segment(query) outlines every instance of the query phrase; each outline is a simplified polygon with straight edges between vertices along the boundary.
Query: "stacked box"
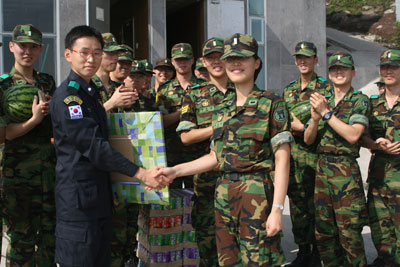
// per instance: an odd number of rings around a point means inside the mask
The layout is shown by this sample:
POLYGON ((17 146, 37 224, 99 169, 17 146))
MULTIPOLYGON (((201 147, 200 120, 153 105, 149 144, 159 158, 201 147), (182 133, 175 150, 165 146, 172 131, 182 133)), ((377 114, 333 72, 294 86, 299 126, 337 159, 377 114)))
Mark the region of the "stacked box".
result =
POLYGON ((192 226, 191 214, 193 202, 191 200, 193 192, 185 189, 174 189, 170 191, 170 205, 141 205, 139 213, 138 224, 138 239, 139 243, 138 248, 138 256, 140 260, 140 266, 153 267, 168 267, 177 266, 194 267, 199 266, 200 260, 200 254, 196 242, 195 232, 192 226))

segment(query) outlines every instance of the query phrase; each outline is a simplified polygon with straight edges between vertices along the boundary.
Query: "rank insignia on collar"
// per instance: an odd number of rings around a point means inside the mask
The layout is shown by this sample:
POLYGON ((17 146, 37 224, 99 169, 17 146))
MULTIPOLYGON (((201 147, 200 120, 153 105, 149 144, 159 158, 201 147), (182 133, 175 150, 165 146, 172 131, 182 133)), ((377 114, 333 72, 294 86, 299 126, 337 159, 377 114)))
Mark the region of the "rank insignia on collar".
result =
POLYGON ((222 121, 223 117, 223 114, 219 114, 218 119, 217 117, 217 121, 222 121))
POLYGON ((375 116, 376 116, 380 113, 377 111, 376 111, 372 114, 375 116))
POLYGON ((173 91, 169 91, 168 94, 169 95, 173 95, 175 93, 173 91))
POLYGON ((79 104, 80 106, 83 102, 78 96, 72 95, 70 96, 69 96, 64 99, 64 103, 68 105, 72 102, 75 102, 79 104))

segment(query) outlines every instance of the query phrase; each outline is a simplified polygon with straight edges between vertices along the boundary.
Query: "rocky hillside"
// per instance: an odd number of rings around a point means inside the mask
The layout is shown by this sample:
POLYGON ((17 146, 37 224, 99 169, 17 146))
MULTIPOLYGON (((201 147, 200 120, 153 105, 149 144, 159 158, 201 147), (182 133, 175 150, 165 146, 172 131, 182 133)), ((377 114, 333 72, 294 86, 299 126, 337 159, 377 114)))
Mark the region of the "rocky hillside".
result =
POLYGON ((366 39, 382 43, 388 46, 400 46, 400 23, 395 21, 395 0, 326 0, 327 26, 340 30, 356 34, 366 39))

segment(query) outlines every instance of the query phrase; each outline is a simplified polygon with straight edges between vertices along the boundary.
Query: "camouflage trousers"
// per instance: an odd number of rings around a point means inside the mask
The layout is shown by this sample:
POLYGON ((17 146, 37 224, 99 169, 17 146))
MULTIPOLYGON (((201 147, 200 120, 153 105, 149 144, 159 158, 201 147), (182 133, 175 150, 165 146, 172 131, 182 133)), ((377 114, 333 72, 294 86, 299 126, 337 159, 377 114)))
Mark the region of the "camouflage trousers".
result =
POLYGON ((12 144, 7 144, 4 151, 3 182, 3 210, 4 218, 8 228, 7 234, 10 238, 7 254, 6 266, 55 266, 54 262, 55 248, 55 226, 56 222, 55 215, 54 190, 55 174, 55 162, 56 160, 54 146, 49 143, 31 144, 12 144))
POLYGON ((315 177, 315 172, 317 159, 316 154, 306 151, 300 148, 296 144, 292 144, 291 150, 290 177, 288 189, 288 194, 290 205, 290 212, 292 224, 292 230, 295 242, 298 245, 306 245, 315 243, 315 216, 314 199, 315 177))
POLYGON ((194 204, 192 212, 192 224, 196 231, 196 239, 198 247, 200 251, 200 266, 209 267, 218 266, 218 260, 215 236, 215 203, 214 205, 215 188, 216 182, 220 173, 216 172, 208 172, 194 176, 194 204))
POLYGON ((368 199, 369 218, 370 222, 372 240, 378 252, 378 256, 383 260, 387 266, 400 266, 400 157, 388 156, 390 157, 374 157, 371 159, 368 179, 369 184, 368 199))
POLYGON ((240 175, 239 180, 231 180, 225 173, 225 177, 221 178, 217 181, 215 203, 216 213, 215 217, 216 223, 216 237, 219 266, 244 266, 249 267, 254 266, 279 266, 284 263, 285 258, 280 244, 281 234, 279 233, 272 237, 267 237, 266 228, 266 222, 271 208, 273 196, 273 184, 271 179, 262 175, 251 175, 253 174, 240 175))
POLYGON ((315 207, 316 241, 321 258, 325 266, 366 266, 366 260, 363 239, 361 233, 363 227, 367 222, 367 214, 365 198, 361 176, 357 162, 354 158, 342 156, 330 155, 318 155, 315 188, 315 207))
POLYGON ((125 266, 125 262, 129 260, 134 254, 134 252, 137 246, 136 235, 138 230, 137 221, 139 208, 139 204, 129 203, 130 204, 119 203, 119 205, 115 207, 115 211, 113 215, 112 221, 113 225, 113 236, 111 244, 111 267, 121 267, 125 266))

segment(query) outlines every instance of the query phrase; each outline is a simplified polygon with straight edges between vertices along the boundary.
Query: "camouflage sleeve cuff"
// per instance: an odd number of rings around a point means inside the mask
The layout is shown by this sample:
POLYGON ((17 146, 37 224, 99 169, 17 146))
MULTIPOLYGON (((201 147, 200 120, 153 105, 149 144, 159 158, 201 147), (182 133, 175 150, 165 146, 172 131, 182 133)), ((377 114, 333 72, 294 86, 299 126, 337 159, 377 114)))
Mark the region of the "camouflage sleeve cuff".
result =
POLYGON ((369 122, 368 118, 364 115, 359 114, 355 114, 351 116, 349 121, 349 125, 352 125, 356 123, 359 123, 366 126, 367 128, 369 124, 369 122))
POLYGON ((189 130, 198 128, 196 124, 192 122, 188 121, 181 121, 176 129, 176 133, 177 131, 178 133, 182 131, 189 131, 189 130))
POLYGON ((271 146, 273 150, 274 154, 275 153, 279 146, 285 143, 290 143, 293 141, 293 137, 291 133, 288 131, 284 131, 275 135, 271 140, 271 146))

